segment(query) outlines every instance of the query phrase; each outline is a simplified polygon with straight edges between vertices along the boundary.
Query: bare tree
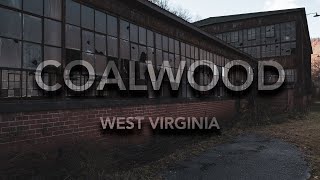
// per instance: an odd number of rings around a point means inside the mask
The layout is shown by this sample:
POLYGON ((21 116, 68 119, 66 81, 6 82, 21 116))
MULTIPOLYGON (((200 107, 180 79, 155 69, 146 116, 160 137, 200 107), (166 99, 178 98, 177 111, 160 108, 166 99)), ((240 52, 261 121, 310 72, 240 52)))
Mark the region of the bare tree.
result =
POLYGON ((314 54, 312 56, 311 66, 312 72, 312 78, 315 83, 319 83, 320 79, 319 80, 320 76, 320 38, 314 38, 316 39, 312 39, 312 43, 313 51, 314 54))
POLYGON ((199 20, 202 18, 199 16, 198 15, 195 19, 189 11, 181 7, 171 7, 169 3, 169 0, 148 0, 151 2, 168 11, 185 20, 185 21, 192 22, 197 21, 195 20, 199 20))

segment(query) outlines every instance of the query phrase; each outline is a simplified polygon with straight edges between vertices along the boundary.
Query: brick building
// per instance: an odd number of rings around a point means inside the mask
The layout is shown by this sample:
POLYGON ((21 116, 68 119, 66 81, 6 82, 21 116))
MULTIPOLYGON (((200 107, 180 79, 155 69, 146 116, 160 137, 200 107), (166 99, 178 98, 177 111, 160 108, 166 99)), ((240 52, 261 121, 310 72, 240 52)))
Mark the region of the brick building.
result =
MULTIPOLYGON (((245 14, 209 18, 193 23, 203 30, 213 35, 244 52, 249 54, 259 60, 275 60, 281 64, 284 68, 286 73, 286 85, 282 91, 272 94, 271 98, 262 98, 271 102, 276 107, 281 110, 303 109, 310 99, 312 94, 311 67, 311 58, 312 50, 309 33, 305 10, 303 7, 297 9, 293 9, 245 14)), ((270 73, 268 78, 272 81, 273 74, 270 73)))
MULTIPOLYGON (((212 91, 204 93, 195 92, 188 83, 185 72, 182 81, 179 91, 172 92, 169 88, 169 83, 166 78, 160 91, 137 92, 121 91, 112 85, 101 91, 96 90, 96 81, 93 87, 83 93, 73 92, 65 87, 54 93, 43 92, 35 82, 35 70, 38 65, 45 60, 59 60, 62 65, 61 69, 48 69, 42 74, 44 82, 48 84, 62 83, 62 70, 70 61, 84 59, 93 65, 97 74, 96 79, 100 79, 108 61, 113 61, 117 64, 126 87, 129 83, 128 67, 129 61, 134 61, 136 65, 137 84, 143 84, 148 85, 149 80, 145 77, 145 59, 153 60, 156 69, 161 64, 163 60, 167 59, 176 72, 179 62, 184 61, 189 65, 198 60, 207 59, 218 65, 219 69, 231 60, 240 59, 246 61, 254 67, 256 66, 256 58, 200 29, 191 24, 145 0, 38 0, 32 1, 12 0, 0 1, 0 16, 2 24, 0 30, 0 145, 5 146, 52 142, 73 137, 91 137, 102 138, 100 117, 125 116, 139 116, 154 117, 161 116, 186 117, 190 116, 194 117, 213 116, 226 121, 234 117, 237 111, 237 99, 254 95, 255 83, 245 93, 239 94, 228 91, 221 81, 212 91)), ((83 84, 88 77, 88 73, 81 68, 77 68, 70 78, 76 84, 83 84)), ((200 69, 198 83, 206 84, 212 75, 204 69, 200 69)), ((294 17, 284 16, 285 21, 293 22, 294 17)), ((301 56, 307 57, 307 52, 296 58, 297 63, 301 56)), ((298 27, 297 32, 307 29, 298 27)), ((303 18, 301 14, 294 19, 298 22, 298 17, 303 18)), ((304 39, 302 35, 296 39, 304 39)), ((295 65, 287 69, 295 69, 295 65)), ((244 77, 239 75, 235 79, 244 77)))

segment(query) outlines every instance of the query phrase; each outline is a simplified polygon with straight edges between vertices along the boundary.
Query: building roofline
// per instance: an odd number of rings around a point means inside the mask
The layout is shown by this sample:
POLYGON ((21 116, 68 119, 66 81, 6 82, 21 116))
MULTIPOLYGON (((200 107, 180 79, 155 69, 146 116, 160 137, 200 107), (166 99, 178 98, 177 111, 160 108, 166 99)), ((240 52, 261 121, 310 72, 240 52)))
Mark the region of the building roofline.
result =
POLYGON ((195 25, 198 27, 202 27, 214 24, 229 22, 233 21, 237 21, 247 19, 255 18, 264 16, 268 16, 282 14, 296 12, 305 12, 305 8, 296 8, 294 9, 287 9, 272 11, 255 12, 251 13, 236 14, 234 15, 220 16, 207 18, 193 23, 195 25))
POLYGON ((227 48, 232 50, 242 55, 243 55, 252 60, 255 60, 255 58, 248 54, 243 52, 240 50, 215 37, 212 35, 202 30, 196 26, 191 23, 188 22, 183 19, 164 9, 155 4, 150 2, 147 0, 135 0, 135 1, 160 14, 167 18, 168 18, 190 29, 191 30, 196 32, 216 42, 220 45, 227 48))

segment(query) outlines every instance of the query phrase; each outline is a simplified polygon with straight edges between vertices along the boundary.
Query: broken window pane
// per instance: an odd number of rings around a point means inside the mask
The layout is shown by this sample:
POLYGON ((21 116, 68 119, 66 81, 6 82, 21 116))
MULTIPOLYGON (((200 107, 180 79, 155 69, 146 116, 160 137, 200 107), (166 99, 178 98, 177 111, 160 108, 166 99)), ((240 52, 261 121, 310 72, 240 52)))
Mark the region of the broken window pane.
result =
POLYGON ((147 45, 150 47, 154 47, 154 33, 152 31, 148 30, 147 33, 147 45))
POLYGON ((269 25, 271 26, 266 26, 266 37, 274 37, 275 35, 275 26, 273 25, 269 25))
POLYGON ((1 8, 0 9, 0 22, 2 23, 0 27, 0 36, 3 36, 13 38, 21 39, 21 33, 22 29, 21 22, 21 13, 1 8))
POLYGON ((44 48, 44 58, 45 62, 47 60, 55 60, 59 62, 61 62, 61 48, 58 48, 46 46, 44 48))
POLYGON ((121 59, 125 59, 129 60, 130 58, 130 48, 129 41, 125 40, 120 40, 120 57, 121 59))
POLYGON ((139 27, 139 43, 145 45, 146 45, 146 29, 141 27, 139 27))
POLYGON ((0 66, 2 67, 17 68, 21 68, 21 42, 10 39, 0 38, 0 66))
POLYGON ((130 32, 129 29, 130 31, 130 24, 127 22, 123 20, 120 20, 120 38, 125 40, 129 40, 129 36, 130 32))
POLYGON ((117 38, 109 36, 108 37, 107 41, 108 43, 108 56, 113 57, 118 57, 118 42, 117 38))
POLYGON ((95 67, 95 60, 94 62, 95 57, 94 54, 88 53, 82 53, 82 59, 86 61, 93 67, 95 67))
POLYGON ((139 52, 138 45, 136 44, 131 43, 131 60, 136 61, 140 60, 139 59, 139 52))
POLYGON ((106 43, 107 45, 107 40, 106 36, 102 35, 96 34, 95 49, 96 47, 95 52, 97 54, 99 54, 105 56, 107 55, 107 48, 106 43))
POLYGON ((155 53, 154 48, 148 47, 147 50, 147 59, 148 61, 152 61, 153 65, 155 65, 154 58, 155 60, 154 56, 155 58, 155 53))
POLYGON ((23 68, 30 69, 36 69, 38 66, 42 61, 42 49, 40 45, 31 43, 24 43, 23 46, 23 68))
POLYGON ((66 22, 74 25, 80 26, 80 4, 77 3, 71 0, 66 0, 66 22))
POLYGON ((45 19, 44 23, 44 31, 45 35, 44 36, 45 44, 61 47, 61 24, 60 22, 47 19, 45 19))
POLYGON ((95 36, 95 53, 97 54, 106 56, 106 36, 97 34, 95 36))
POLYGON ((81 9, 81 23, 82 27, 92 30, 94 29, 94 11, 93 9, 86 6, 83 6, 82 4, 81 9))
POLYGON ((32 13, 39 15, 43 15, 43 0, 24 0, 23 2, 23 6, 24 10, 29 12, 32 13))
POLYGON ((106 34, 106 27, 107 17, 105 13, 99 11, 95 11, 95 31, 98 32, 105 34, 106 34))
POLYGON ((66 25, 66 48, 80 50, 81 48, 81 44, 80 39, 81 41, 80 34, 80 28, 76 27, 77 26, 66 25))
POLYGON ((61 7, 62 7, 61 0, 45 0, 44 5, 44 15, 45 17, 49 17, 57 20, 61 20, 61 12, 62 14, 61 7))
POLYGON ((94 53, 94 34, 92 32, 86 31, 82 31, 82 50, 85 52, 94 53))
POLYGON ((130 24, 130 41, 133 42, 138 43, 138 26, 134 25, 135 24, 130 24))
POLYGON ((25 15, 24 16, 24 23, 23 21, 24 27, 24 31, 23 29, 24 36, 24 40, 40 43, 41 43, 42 39, 42 23, 41 19, 33 16, 25 15))
POLYGON ((145 63, 147 60, 147 48, 144 46, 139 46, 139 61, 145 63))
POLYGON ((22 0, 0 0, 0 4, 11 7, 19 9, 21 9, 22 5, 22 0))
POLYGON ((109 15, 107 17, 107 23, 108 23, 107 27, 108 31, 108 35, 115 36, 113 37, 118 37, 117 34, 117 18, 109 15))

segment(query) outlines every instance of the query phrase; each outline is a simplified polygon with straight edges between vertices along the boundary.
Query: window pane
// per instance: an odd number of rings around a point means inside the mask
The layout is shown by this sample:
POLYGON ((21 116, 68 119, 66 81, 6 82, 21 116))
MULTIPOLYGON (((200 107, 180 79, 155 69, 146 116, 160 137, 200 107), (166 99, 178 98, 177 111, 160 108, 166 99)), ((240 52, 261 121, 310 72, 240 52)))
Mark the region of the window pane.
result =
POLYGON ((107 17, 108 26, 107 24, 108 34, 109 35, 116 37, 117 37, 117 18, 109 15, 107 17))
POLYGON ((140 60, 139 59, 139 52, 138 45, 136 44, 131 43, 131 60, 136 61, 140 60))
POLYGON ((150 47, 154 47, 154 33, 152 31, 148 30, 147 33, 147 45, 150 47))
POLYGON ((102 35, 100 35, 96 34, 95 37, 95 53, 97 54, 106 56, 106 36, 102 35))
POLYGON ((107 41, 108 43, 108 56, 113 57, 118 57, 118 42, 117 38, 116 38, 109 36, 108 37, 107 41))
POLYGON ((80 39, 81 41, 80 34, 80 28, 74 26, 68 25, 66 25, 66 46, 67 48, 80 50, 81 46, 81 44, 80 39))
POLYGON ((129 30, 130 28, 130 24, 128 22, 121 20, 120 21, 120 38, 125 40, 129 40, 129 36, 130 32, 129 30))
POLYGON ((163 48, 164 51, 168 51, 169 49, 168 42, 169 44, 168 40, 169 42, 168 37, 164 36, 162 36, 163 48))
POLYGON ((45 0, 44 5, 44 16, 59 20, 61 20, 61 6, 62 8, 61 0, 45 0))
POLYGON ((66 3, 66 22, 72 24, 79 26, 80 26, 80 4, 76 3, 71 0, 67 0, 66 3))
POLYGON ((17 68, 21 68, 21 42, 19 41, 12 40, 10 39, 0 38, 0 66, 3 67, 17 68))
POLYGON ((81 23, 82 27, 92 30, 94 29, 94 10, 86 6, 83 6, 82 4, 81 9, 81 23))
POLYGON ((60 22, 47 19, 45 19, 45 23, 44 30, 45 34, 44 38, 45 40, 45 44, 47 44, 61 47, 61 24, 60 22))
POLYGON ((92 53, 94 53, 94 34, 92 32, 86 31, 82 31, 82 51, 92 53))
POLYGON ((55 60, 61 62, 61 48, 58 48, 46 46, 44 48, 44 60, 55 60))
POLYGON ((145 63, 147 60, 147 48, 144 46, 139 46, 139 61, 145 63))
POLYGON ((107 58, 104 56, 96 55, 95 58, 95 71, 97 75, 101 75, 102 76, 106 68, 107 64, 107 58))
POLYGON ((129 41, 125 40, 120 40, 120 57, 121 59, 125 59, 129 60, 130 58, 130 48, 129 41))
POLYGON ((9 10, 8 10, 1 8, 0 9, 0 22, 2 23, 0 27, 0 35, 2 36, 14 38, 21 39, 21 29, 22 31, 21 24, 21 15, 20 13, 9 10))
POLYGON ((174 45, 174 39, 170 38, 169 39, 169 52, 174 53, 175 52, 174 45))
POLYGON ((24 0, 23 2, 23 6, 24 10, 29 12, 32 13, 39 15, 43 15, 43 0, 24 0))
POLYGON ((0 0, 0 4, 2 4, 6 6, 13 7, 19 9, 21 9, 22 5, 22 1, 21 3, 22 0, 0 0))
POLYGON ((138 26, 134 25, 135 24, 130 24, 130 41, 133 42, 138 43, 138 26))
POLYGON ((106 34, 106 22, 107 22, 106 18, 107 18, 105 13, 99 11, 95 11, 95 31, 98 32, 106 34))
POLYGON ((156 33, 156 48, 158 49, 162 49, 162 36, 161 35, 156 33))
POLYGON ((37 44, 29 43, 24 43, 23 46, 23 68, 30 69, 36 69, 38 65, 42 62, 42 55, 41 46, 37 44))
POLYGON ((24 40, 40 43, 41 43, 42 39, 42 23, 41 19, 33 16, 25 15, 24 16, 24 31, 23 29, 24 36, 24 40))
POLYGON ((145 45, 146 45, 146 29, 141 27, 139 27, 139 43, 145 45))
POLYGON ((179 41, 175 40, 175 54, 180 54, 180 45, 179 41))

